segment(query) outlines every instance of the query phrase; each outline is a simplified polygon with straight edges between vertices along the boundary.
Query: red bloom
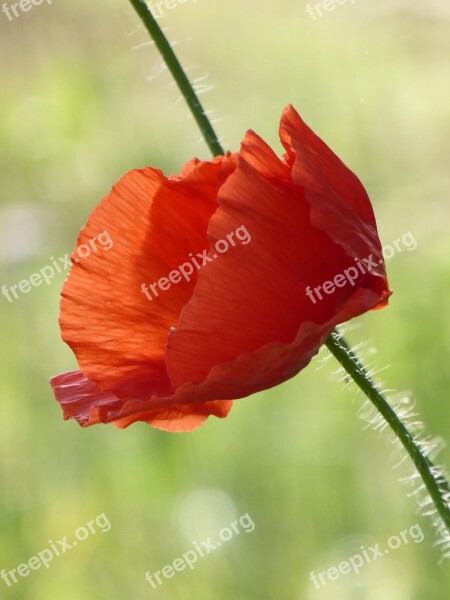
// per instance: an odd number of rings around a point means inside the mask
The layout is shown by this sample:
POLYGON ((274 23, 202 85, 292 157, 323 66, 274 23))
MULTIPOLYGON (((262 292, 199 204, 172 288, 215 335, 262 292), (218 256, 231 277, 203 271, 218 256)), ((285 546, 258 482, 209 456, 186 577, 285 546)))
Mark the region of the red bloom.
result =
POLYGON ((142 420, 157 428, 174 431, 194 429, 210 415, 227 416, 233 400, 272 387, 294 376, 308 364, 335 326, 369 310, 385 306, 390 295, 374 216, 369 199, 360 181, 306 125, 290 105, 283 112, 279 135, 286 152, 280 160, 266 143, 251 130, 245 136, 239 154, 228 154, 205 163, 194 159, 184 167, 180 176, 165 177, 159 170, 148 168, 127 173, 93 212, 78 238, 78 248, 106 231, 114 244, 109 250, 98 250, 82 261, 74 251, 71 271, 62 291, 60 323, 63 338, 76 354, 80 370, 54 377, 50 382, 67 418, 75 418, 83 427, 104 421, 123 427, 142 420))

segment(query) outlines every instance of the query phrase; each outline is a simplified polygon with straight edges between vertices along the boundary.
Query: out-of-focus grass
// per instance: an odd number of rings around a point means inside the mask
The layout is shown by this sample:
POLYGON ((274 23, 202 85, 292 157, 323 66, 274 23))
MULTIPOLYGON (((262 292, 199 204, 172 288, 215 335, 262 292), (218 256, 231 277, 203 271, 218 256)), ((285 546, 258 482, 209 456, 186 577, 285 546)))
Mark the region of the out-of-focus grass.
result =
MULTIPOLYGON (((48 376, 76 367, 73 356, 60 342, 57 322, 58 296, 64 275, 58 275, 52 285, 39 287, 12 304, 0 296, 1 363, 0 568, 12 569, 41 550, 104 511, 112 523, 111 532, 100 533, 10 588, 0 581, 2 597, 15 599, 146 598, 155 593, 162 599, 213 597, 217 599, 326 598, 369 600, 442 599, 450 583, 448 574, 436 565, 439 557, 428 522, 415 514, 415 504, 391 467, 389 437, 362 430, 356 414, 360 399, 331 377, 331 365, 317 371, 318 361, 285 385, 236 403, 227 421, 212 420, 191 435, 167 435, 140 424, 123 431, 101 426, 82 431, 74 422, 64 423, 47 383, 48 376), (181 573, 154 592, 144 580, 144 571, 157 571, 190 548, 194 538, 217 537, 218 530, 246 511, 257 525, 252 535, 242 534, 219 551, 199 562, 195 570, 181 573), (419 521, 427 537, 421 544, 410 543, 362 570, 316 591, 308 575, 341 563, 364 546, 380 542, 419 521), (201 531, 205 521, 218 527, 201 531)), ((378 366, 392 365, 384 375, 389 388, 411 389, 429 432, 448 436, 448 307, 450 296, 448 273, 448 167, 449 134, 448 25, 444 10, 414 12, 408 2, 347 3, 315 22, 306 15, 304 2, 250 0, 244 3, 188 2, 171 11, 163 22, 192 78, 209 74, 205 82, 215 87, 202 97, 228 149, 236 149, 247 127, 254 129, 278 149, 277 126, 282 107, 291 101, 307 121, 362 178, 373 200, 383 243, 388 244, 410 230, 419 244, 415 251, 398 253, 387 263, 394 296, 388 309, 359 318, 360 328, 350 334, 355 342, 367 337, 378 350, 378 366)), ((73 249, 77 232, 94 205, 125 170, 150 164, 174 173, 194 154, 207 158, 208 152, 166 72, 157 75, 159 58, 135 18, 125 0, 83 2, 37 6, 11 23, 0 13, 0 66, 4 77, 0 93, 0 244, 1 284, 13 285, 73 249)))

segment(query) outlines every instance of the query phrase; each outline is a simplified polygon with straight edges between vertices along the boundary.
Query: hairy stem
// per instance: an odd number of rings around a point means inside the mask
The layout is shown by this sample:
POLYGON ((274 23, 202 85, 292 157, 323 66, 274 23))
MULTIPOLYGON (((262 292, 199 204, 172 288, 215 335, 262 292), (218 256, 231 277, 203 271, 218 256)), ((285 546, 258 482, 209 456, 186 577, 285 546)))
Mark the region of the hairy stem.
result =
MULTIPOLYGON (((413 436, 384 396, 380 392, 363 365, 342 336, 338 330, 334 330, 326 342, 326 346, 358 386, 374 405, 398 437, 413 462, 423 481, 430 495, 439 514, 446 526, 450 531, 450 509, 447 498, 450 492, 449 484, 442 475, 437 475, 437 470, 424 453, 413 436)), ((149 9, 143 0, 130 0, 161 54, 175 80, 193 115, 213 155, 216 156, 224 153, 212 126, 193 88, 171 46, 149 9)))
POLYGON ((130 2, 141 19, 162 56, 169 70, 174 78, 196 121, 209 148, 213 155, 218 155, 225 154, 215 132, 204 110, 200 101, 182 67, 169 42, 154 18, 151 12, 143 0, 130 0, 130 2))
POLYGON ((435 475, 436 469, 430 460, 426 457, 413 436, 372 380, 364 366, 339 332, 335 330, 327 340, 326 345, 329 350, 381 414, 400 440, 405 449, 412 460, 424 483, 438 511, 446 526, 450 531, 450 509, 446 497, 450 490, 448 483, 443 477, 435 475))

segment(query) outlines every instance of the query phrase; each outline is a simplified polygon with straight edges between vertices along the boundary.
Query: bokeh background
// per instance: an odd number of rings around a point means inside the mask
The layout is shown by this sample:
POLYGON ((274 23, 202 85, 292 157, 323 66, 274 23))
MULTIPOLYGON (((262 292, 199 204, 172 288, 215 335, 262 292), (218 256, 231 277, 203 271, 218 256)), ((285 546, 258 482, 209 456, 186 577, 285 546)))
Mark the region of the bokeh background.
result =
MULTIPOLYGON (((0 596, 17 600, 78 600, 82 598, 230 599, 443 600, 450 590, 449 564, 441 566, 430 521, 417 515, 416 504, 398 478, 410 471, 393 469, 391 436, 366 430, 357 414, 362 400, 333 375, 334 364, 317 359, 296 378, 274 389, 238 402, 226 421, 212 419, 192 434, 166 434, 139 423, 122 432, 109 425, 82 430, 75 422, 64 422, 47 382, 51 375, 76 368, 75 358, 60 340, 57 319, 62 274, 11 304, 0 295, 0 397, 0 568, 10 570, 48 546, 48 539, 73 538, 73 531, 104 511, 111 522, 111 531, 99 534, 9 588, 0 579, 0 596), (155 590, 143 579, 145 571, 155 572, 190 548, 193 540, 206 539, 246 512, 257 526, 250 535, 243 534, 155 590), (403 545, 391 554, 317 591, 308 576, 336 565, 366 546, 380 543, 418 522, 426 535, 423 543, 403 545)), ((410 231, 417 241, 417 249, 398 253, 387 263, 393 295, 388 309, 361 317, 349 335, 353 342, 364 340, 379 351, 374 360, 389 388, 410 390, 428 433, 449 438, 449 268, 448 209, 450 124, 449 92, 450 8, 447 0, 351 0, 314 21, 306 12, 304 0, 185 1, 161 20, 191 76, 204 86, 202 98, 227 149, 236 150, 247 127, 254 129, 280 151, 277 130, 280 111, 289 102, 362 179, 372 199, 384 245, 410 231)), ((13 285, 73 249, 78 231, 97 202, 127 169, 151 165, 175 173, 190 156, 210 156, 184 103, 126 0, 56 0, 34 7, 11 22, 0 12, 0 173, 0 284, 13 285)), ((438 461, 448 462, 450 452, 444 448, 438 461)))

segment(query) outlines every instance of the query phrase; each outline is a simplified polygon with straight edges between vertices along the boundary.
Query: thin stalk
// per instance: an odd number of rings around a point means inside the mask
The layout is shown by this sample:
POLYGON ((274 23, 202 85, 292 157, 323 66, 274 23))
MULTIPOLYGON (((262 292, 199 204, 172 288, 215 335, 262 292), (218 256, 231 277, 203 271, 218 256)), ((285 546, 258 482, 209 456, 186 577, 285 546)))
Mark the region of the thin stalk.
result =
POLYGON ((195 119, 210 150, 214 156, 224 154, 224 151, 195 91, 184 71, 168 40, 162 31, 153 15, 143 0, 130 0, 130 2, 139 16, 161 54, 168 68, 175 80, 195 119))
MULTIPOLYGON (((347 343, 338 330, 334 330, 326 342, 326 346, 358 386, 374 405, 398 437, 413 462, 423 481, 430 495, 439 514, 446 526, 450 531, 450 508, 447 499, 450 493, 450 488, 448 483, 442 475, 434 475, 438 472, 432 462, 426 457, 412 434, 380 391, 369 375, 366 369, 347 343)), ((164 59, 191 111, 213 155, 216 156, 224 153, 213 128, 193 88, 171 46, 146 4, 141 0, 129 0, 141 19, 164 59)))
POLYGON ((438 511, 446 526, 450 531, 450 509, 446 497, 450 491, 448 483, 443 477, 437 478, 432 472, 436 473, 436 469, 432 462, 426 457, 413 436, 384 396, 377 388, 364 366, 340 333, 335 329, 326 342, 326 346, 333 355, 358 386, 374 405, 398 437, 413 462, 423 481, 438 511))

